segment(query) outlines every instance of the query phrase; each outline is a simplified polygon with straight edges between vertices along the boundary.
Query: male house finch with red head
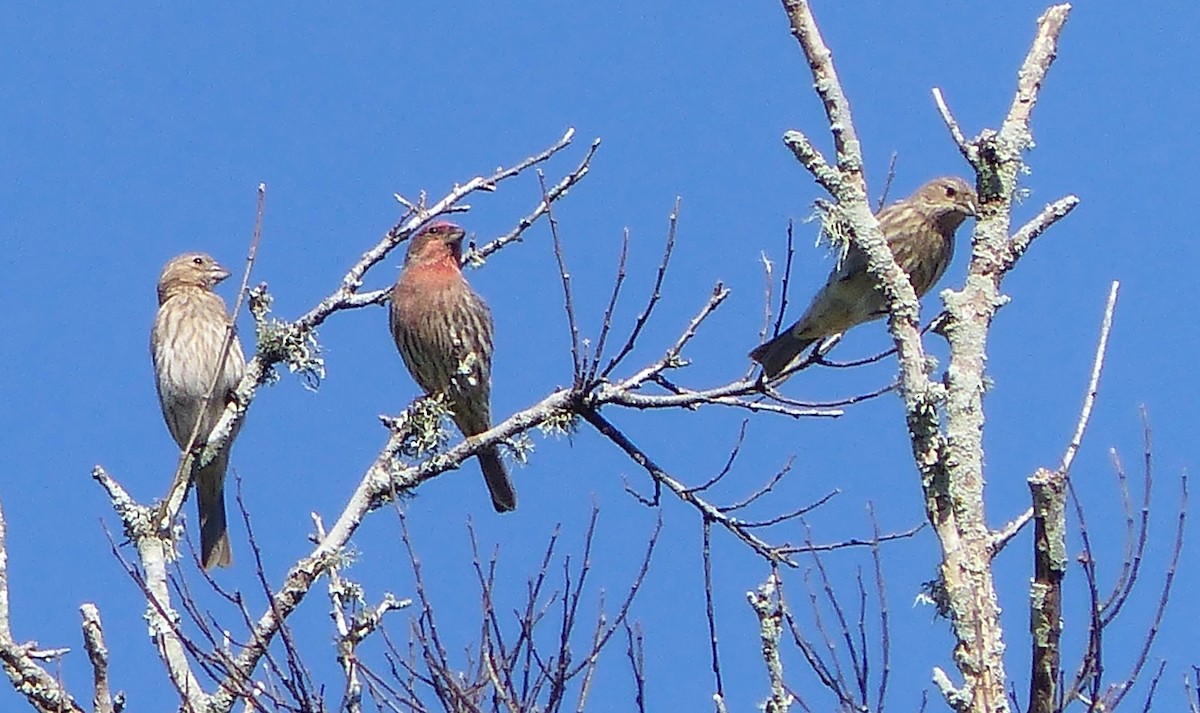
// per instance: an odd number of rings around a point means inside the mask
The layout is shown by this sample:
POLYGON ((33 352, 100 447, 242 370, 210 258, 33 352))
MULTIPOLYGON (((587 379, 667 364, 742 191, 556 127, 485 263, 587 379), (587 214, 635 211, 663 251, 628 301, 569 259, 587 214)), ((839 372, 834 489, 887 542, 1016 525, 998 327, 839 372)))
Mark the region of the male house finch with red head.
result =
MULTIPOLYGON (((942 276, 952 260, 955 232, 967 217, 976 215, 977 198, 971 186, 958 177, 944 177, 930 181, 908 198, 885 207, 876 216, 888 245, 900 268, 906 272, 918 297, 923 296, 942 276)), ((750 357, 763 365, 764 376, 772 378, 789 368, 806 348, 818 340, 843 332, 859 324, 885 316, 887 312, 884 296, 867 270, 867 257, 852 244, 801 318, 773 339, 750 352, 750 357)))
MULTIPOLYGON (((471 289, 461 271, 461 243, 465 234, 462 228, 449 222, 436 222, 425 227, 411 238, 402 272, 392 292, 389 321, 392 336, 408 370, 419 386, 429 395, 443 394, 448 398, 453 420, 466 437, 476 435, 490 429, 490 377, 493 348, 493 324, 489 309, 480 296, 471 289)), ((496 512, 506 512, 516 508, 516 495, 496 445, 491 445, 477 455, 496 512)))
MULTIPOLYGON (((186 253, 170 260, 163 269, 157 285, 159 307, 152 330, 150 345, 160 403, 168 429, 180 448, 185 448, 199 420, 195 443, 204 443, 223 412, 231 395, 244 374, 245 358, 238 340, 234 336, 223 365, 220 360, 230 320, 224 303, 212 288, 231 274, 205 253, 186 253), (205 403, 215 376, 217 381, 211 399, 205 403)), ((231 551, 226 525, 223 486, 229 455, 229 444, 197 473, 194 480, 198 504, 202 562, 205 569, 231 564, 231 551)))

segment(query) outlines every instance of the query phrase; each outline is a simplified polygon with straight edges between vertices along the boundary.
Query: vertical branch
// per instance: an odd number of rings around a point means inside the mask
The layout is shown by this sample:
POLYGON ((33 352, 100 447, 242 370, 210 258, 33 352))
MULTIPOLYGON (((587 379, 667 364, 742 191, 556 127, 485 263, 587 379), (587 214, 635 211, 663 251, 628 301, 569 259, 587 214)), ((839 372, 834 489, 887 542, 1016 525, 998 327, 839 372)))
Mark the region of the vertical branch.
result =
POLYGON ((1081 445, 1097 395, 1114 314, 1119 287, 1119 281, 1113 281, 1111 284, 1092 370, 1080 417, 1073 437, 1064 454, 1059 470, 1065 474, 1069 473, 1073 460, 1081 445))
POLYGON ((149 625, 149 635, 172 683, 184 704, 192 710, 205 710, 210 701, 191 668, 187 654, 188 648, 177 626, 181 618, 172 601, 168 580, 167 565, 176 555, 171 538, 155 537, 156 527, 148 527, 150 518, 156 514, 154 510, 136 505, 125 489, 101 467, 96 465, 92 473, 93 477, 105 490, 133 539, 143 571, 143 592, 147 599, 146 619, 149 625))
POLYGON ((105 642, 98 608, 93 603, 85 603, 80 608, 85 650, 93 667, 93 709, 95 713, 113 713, 114 705, 110 692, 108 677, 108 661, 109 653, 105 642))
POLYGON ((632 350, 638 337, 642 332, 661 296, 661 291, 674 249, 681 199, 677 196, 669 218, 669 223, 663 256, 658 267, 653 287, 645 308, 638 316, 628 338, 615 357, 611 358, 599 375, 601 379, 607 378, 632 350))
POLYGON ((706 613, 710 642, 711 667, 714 675, 716 688, 714 696, 720 700, 724 699, 724 689, 720 664, 713 597, 712 576, 711 531, 711 524, 710 520, 704 520, 702 530, 702 553, 706 608, 706 613))
POLYGON ((815 90, 823 104, 836 151, 836 169, 830 166, 806 137, 798 131, 785 132, 784 141, 796 156, 837 201, 838 217, 845 221, 852 241, 868 258, 868 272, 876 279, 885 298, 889 316, 889 329, 896 343, 902 376, 902 393, 906 402, 907 415, 919 466, 930 459, 938 448, 938 420, 932 413, 938 392, 926 373, 926 361, 919 331, 919 302, 907 275, 900 269, 885 240, 868 203, 861 145, 856 133, 850 108, 833 63, 832 53, 825 44, 808 3, 803 0, 782 0, 793 34, 801 45, 811 70, 815 90))
POLYGON ((1056 471, 1041 468, 1028 480, 1033 504, 1031 510, 1035 525, 1034 544, 1034 577, 1030 591, 1031 613, 1032 660, 1028 709, 1030 713, 1054 713, 1058 708, 1061 697, 1060 684, 1061 680, 1062 584, 1068 565, 1065 510, 1069 471, 1087 427, 1098 390, 1114 313, 1119 283, 1114 281, 1111 285, 1087 390, 1075 432, 1056 471))
MULTIPOLYGON (((328 572, 328 592, 331 602, 331 614, 337 633, 337 659, 343 670, 346 679, 341 707, 347 713, 361 713, 362 686, 359 676, 359 669, 355 649, 357 642, 351 636, 351 630, 346 617, 348 589, 341 579, 338 565, 331 565, 328 572)), ((315 512, 311 514, 318 539, 322 540, 327 536, 322 519, 315 512)))
POLYGON ((867 201, 867 189, 862 169, 861 146, 856 134, 850 109, 833 64, 832 53, 823 41, 808 3, 801 0, 782 0, 794 35, 802 47, 814 80, 814 88, 822 101, 837 153, 836 168, 830 166, 805 135, 797 131, 786 131, 783 141, 814 177, 837 201, 838 218, 844 221, 852 242, 867 256, 868 272, 876 279, 885 298, 889 315, 889 329, 896 344, 902 378, 901 383, 917 463, 924 473, 930 472, 940 459, 941 445, 938 418, 935 412, 940 390, 929 380, 919 326, 919 303, 908 277, 900 268, 891 252, 867 201))
POLYGON ((1034 579, 1030 586, 1031 608, 1030 630, 1033 650, 1028 711, 1032 713, 1054 713, 1057 709, 1061 664, 1060 640, 1062 629, 1062 581, 1067 567, 1065 505, 1066 493, 1066 474, 1041 468, 1028 480, 1032 496, 1035 528, 1034 541, 1034 579))
POLYGON ((544 173, 538 168, 537 175, 541 190, 552 237, 553 248, 560 274, 564 296, 564 303, 570 336, 574 384, 580 386, 584 377, 584 365, 586 361, 586 355, 581 355, 580 336, 575 314, 571 284, 571 275, 567 267, 562 244, 558 230, 558 223, 550 206, 550 200, 545 181, 544 173))
POLYGON ((783 680, 783 669, 778 646, 782 632, 784 618, 783 605, 778 593, 780 581, 778 572, 773 570, 767 581, 755 591, 747 592, 747 597, 759 621, 760 627, 761 650, 770 681, 771 694, 765 705, 765 713, 786 713, 792 702, 792 697, 787 690, 783 680))
POLYGON ((626 278, 626 269, 630 238, 630 233, 627 227, 623 232, 621 250, 609 302, 605 310, 602 320, 602 325, 596 343, 592 358, 584 378, 584 383, 593 383, 600 366, 608 336, 611 330, 613 316, 619 299, 621 288, 626 278))
POLYGON ((873 505, 869 506, 873 532, 873 538, 871 544, 871 552, 874 569, 874 576, 879 607, 880 630, 881 666, 880 678, 875 708, 878 713, 883 713, 884 707, 884 701, 887 690, 890 673, 890 636, 889 611, 882 568, 882 559, 880 551, 881 536, 873 505))
MULTIPOLYGON (((986 524, 983 497, 984 370, 987 332, 996 308, 1003 302, 998 283, 1022 250, 1008 237, 1013 199, 1024 150, 1032 145, 1029 118, 1039 90, 1056 52, 1058 38, 1070 9, 1068 5, 1054 6, 1039 19, 1038 33, 1019 74, 1017 93, 1000 131, 985 131, 964 151, 976 169, 983 204, 966 288, 945 297, 949 315, 945 332, 951 346, 951 361, 945 386, 930 381, 917 324, 918 305, 909 282, 894 260, 867 205, 859 141, 854 131, 848 103, 807 1, 782 0, 793 34, 802 47, 812 73, 815 90, 823 102, 837 154, 836 168, 830 166, 808 139, 796 130, 786 133, 783 140, 814 177, 837 201, 838 218, 848 227, 852 242, 867 256, 869 273, 878 281, 890 314, 889 328, 897 347, 901 372, 900 391, 904 399, 914 458, 920 470, 928 518, 936 530, 942 550, 941 582, 956 640, 954 659, 964 681, 957 687, 941 669, 934 670, 935 681, 955 711, 1005 712, 1009 709, 1002 630, 990 566, 991 534, 986 524)), ((943 100, 938 103, 958 144, 964 141, 943 100)))
POLYGON ((789 219, 786 234, 786 252, 780 290, 780 302, 779 309, 772 327, 770 323, 770 303, 771 271, 770 264, 764 253, 763 260, 767 270, 767 322, 764 326, 764 331, 760 335, 760 341, 764 341, 779 334, 788 305, 794 255, 794 223, 789 219))
POLYGON ((150 625, 150 635, 169 676, 181 699, 192 710, 205 710, 209 701, 188 662, 186 646, 177 627, 180 617, 178 611, 173 606, 168 587, 167 562, 170 555, 167 542, 156 538, 144 537, 136 541, 139 559, 143 566, 145 591, 149 600, 147 605, 146 618, 150 625))
POLYGON ((824 42, 808 4, 802 0, 783 0, 783 6, 790 20, 792 33, 801 45, 812 69, 814 86, 823 103, 833 138, 837 157, 837 164, 842 180, 848 181, 865 200, 866 187, 863 175, 861 146, 850 117, 850 108, 832 61, 832 54, 824 42))
MULTIPOLYGON (((928 513, 942 543, 944 554, 942 572, 958 643, 955 660, 966 681, 960 690, 941 688, 957 711, 1007 711, 1008 705, 1003 658, 1005 649, 991 570, 987 565, 992 544, 984 512, 983 441, 986 350, 988 331, 996 309, 1004 302, 999 287, 1009 263, 1011 212, 1024 149, 1031 145, 1030 112, 1055 52, 1070 7, 1065 4, 1050 8, 1039 20, 1038 33, 1020 71, 1016 97, 1000 131, 986 131, 973 141, 974 151, 968 152, 979 178, 981 208, 966 287, 944 295, 949 316, 944 330, 952 350, 946 385, 946 436, 941 461, 945 479, 934 478, 926 483, 928 513)), ((1036 676, 1048 676, 1057 666, 1058 593, 1054 591, 1061 576, 1056 550, 1048 541, 1062 535, 1061 528, 1049 518, 1061 517, 1061 508, 1052 502, 1059 487, 1051 483, 1056 478, 1034 477, 1035 507, 1043 508, 1043 534, 1048 540, 1035 596, 1041 598, 1048 611, 1036 634, 1044 644, 1036 676)))
POLYGON ((628 641, 627 654, 634 680, 636 693, 635 698, 638 713, 645 713, 645 686, 646 680, 645 669, 643 631, 639 623, 631 626, 627 621, 624 625, 628 641))

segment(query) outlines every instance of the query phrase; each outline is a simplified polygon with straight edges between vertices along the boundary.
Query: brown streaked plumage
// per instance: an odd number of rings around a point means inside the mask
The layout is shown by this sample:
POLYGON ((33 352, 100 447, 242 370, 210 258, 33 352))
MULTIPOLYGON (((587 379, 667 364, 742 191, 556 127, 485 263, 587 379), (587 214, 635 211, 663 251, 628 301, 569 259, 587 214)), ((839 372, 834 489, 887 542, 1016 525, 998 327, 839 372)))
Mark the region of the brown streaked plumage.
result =
MULTIPOLYGON (((230 274, 207 254, 195 252, 176 256, 164 266, 157 285, 159 307, 151 333, 150 346, 160 404, 169 431, 180 448, 185 448, 199 418, 200 424, 195 443, 204 443, 224 410, 245 369, 245 358, 238 339, 234 337, 223 366, 220 359, 230 319, 223 300, 213 292, 214 286, 230 274), (219 368, 219 375, 213 395, 206 407, 205 399, 219 368)), ((231 564, 231 549, 227 531, 223 487, 234 432, 224 450, 196 473, 194 482, 198 505, 202 563, 205 569, 231 564)))
MULTIPOLYGON (((461 272, 461 242, 464 236, 463 228, 440 220, 425 227, 412 237, 401 274, 392 291, 389 324, 393 338, 407 368, 419 386, 429 395, 444 394, 448 397, 454 422, 466 436, 478 435, 491 427, 490 402, 490 377, 493 347, 493 324, 489 309, 480 296, 471 289, 461 272)), ((479 452, 477 456, 496 512, 506 512, 516 508, 516 495, 497 446, 493 445, 479 452)))
MULTIPOLYGON (((927 293, 942 276, 953 258, 955 232, 965 219, 977 213, 977 199, 973 188, 959 177, 944 177, 928 182, 908 198, 883 208, 876 216, 884 236, 900 268, 906 272, 918 297, 927 293)), ((764 376, 772 378, 787 370, 807 347, 819 340, 845 331, 857 325, 886 315, 885 299, 868 271, 866 255, 852 245, 800 319, 773 339, 753 350, 749 357, 763 365, 764 376)))

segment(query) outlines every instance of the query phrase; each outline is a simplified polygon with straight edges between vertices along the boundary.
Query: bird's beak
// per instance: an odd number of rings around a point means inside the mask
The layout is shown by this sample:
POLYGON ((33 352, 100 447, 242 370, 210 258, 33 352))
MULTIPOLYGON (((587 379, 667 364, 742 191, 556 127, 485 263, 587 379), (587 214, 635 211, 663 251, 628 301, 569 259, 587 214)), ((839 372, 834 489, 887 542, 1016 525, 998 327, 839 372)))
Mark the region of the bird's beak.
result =
POLYGON ((978 198, 973 197, 967 202, 967 207, 969 210, 969 215, 973 217, 977 217, 979 208, 978 203, 978 198))
POLYGON ((446 243, 450 243, 462 241, 465 237, 466 234, 464 229, 458 226, 454 226, 447 234, 445 240, 446 243))
POLYGON ((231 273, 219 264, 214 263, 210 269, 210 276, 214 285, 230 277, 231 273))

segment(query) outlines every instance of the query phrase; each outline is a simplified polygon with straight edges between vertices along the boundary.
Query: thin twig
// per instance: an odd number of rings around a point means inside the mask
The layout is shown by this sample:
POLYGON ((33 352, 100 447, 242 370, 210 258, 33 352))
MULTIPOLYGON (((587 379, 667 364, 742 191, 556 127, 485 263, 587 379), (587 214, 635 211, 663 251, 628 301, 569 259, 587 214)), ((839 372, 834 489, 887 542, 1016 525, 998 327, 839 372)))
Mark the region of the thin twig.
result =
POLYGON ((781 281, 780 298, 780 304, 774 325, 770 335, 763 335, 771 337, 778 335, 787 309, 790 290, 790 282, 795 251, 793 221, 788 221, 784 270, 781 281))
POLYGON ((1080 199, 1073 195, 1068 195, 1045 206, 1039 214, 1025 224, 1009 239, 1000 267, 1003 272, 1010 270, 1031 245, 1033 241, 1053 225, 1067 216, 1079 205, 1080 199))
POLYGON ((896 167, 898 159, 898 153, 894 151, 890 156, 888 170, 886 175, 883 188, 881 192, 875 208, 876 212, 880 211, 885 206, 896 175, 896 167))
POLYGON ((612 320, 622 287, 626 278, 626 270, 630 238, 630 232, 627 227, 623 232, 621 247, 616 273, 610 298, 602 318, 602 325, 590 365, 587 370, 585 381, 590 383, 596 378, 612 324, 612 320))
POLYGON ((598 412, 594 410, 586 410, 580 415, 629 456, 633 461, 644 469, 657 484, 664 486, 682 500, 696 508, 705 518, 721 526, 753 549, 756 553, 772 562, 782 562, 794 567, 792 562, 778 555, 776 549, 750 532, 735 519, 728 517, 716 507, 692 493, 678 481, 672 477, 624 434, 598 412))
MULTIPOLYGON (((1187 517, 1188 499, 1187 476, 1185 472, 1181 477, 1181 490, 1179 511, 1173 549, 1167 566, 1163 584, 1155 609, 1153 618, 1131 670, 1124 682, 1118 689, 1111 703, 1111 709, 1115 709, 1133 687, 1134 683, 1138 680, 1160 628, 1171 593, 1183 547, 1183 539, 1187 517)), ((1148 695, 1152 697, 1153 689, 1148 695)))
POLYGON ((1073 437, 1065 452, 1059 469, 1064 475, 1069 474, 1072 463, 1081 445, 1083 436, 1090 419, 1091 414, 1098 392, 1100 378, 1103 366, 1119 288, 1119 281, 1112 281, 1102 321, 1101 330, 1090 377, 1079 420, 1073 437))
POLYGON ((571 350, 574 382, 578 386, 582 386, 584 363, 580 351, 580 335, 576 320, 571 284, 571 276, 566 264, 566 260, 558 228, 558 223, 550 206, 550 201, 543 172, 538 169, 537 176, 541 190, 552 237, 553 250, 557 263, 562 284, 564 298, 563 303, 566 314, 571 350))
POLYGON ((947 104, 939 87, 933 87, 932 92, 938 110, 953 140, 964 157, 969 161, 973 159, 975 150, 965 137, 947 104))
POLYGON ((877 600, 879 605, 880 629, 879 641, 881 652, 881 668, 875 708, 876 713, 883 713, 886 693, 890 674, 890 633, 889 610, 882 568, 882 559, 879 545, 883 540, 880 531, 873 504, 868 502, 868 509, 873 531, 873 541, 870 548, 874 570, 877 600))
MULTIPOLYGON (((567 174, 543 195, 543 201, 529 214, 522 218, 510 232, 480 247, 471 254, 464 255, 464 260, 472 261, 477 258, 482 259, 501 249, 509 243, 520 239, 525 230, 532 225, 542 216, 549 212, 550 205, 566 195, 569 190, 583 179, 589 172, 592 161, 602 142, 598 137, 592 142, 584 156, 573 170, 567 174)), ((554 152, 568 144, 552 147, 554 152)), ((544 157, 548 159, 553 153, 547 152, 544 157)))
POLYGON ((711 540, 711 521, 704 520, 702 528, 702 555, 706 617, 710 643, 710 660, 715 682, 715 696, 724 699, 724 688, 720 663, 718 641, 715 619, 715 612, 713 592, 711 540))
POLYGON ((924 529, 927 525, 921 524, 904 531, 874 536, 870 539, 851 538, 831 543, 819 544, 809 543, 802 546, 784 547, 783 551, 793 554, 801 554, 811 552, 821 552, 860 547, 869 547, 873 548, 885 542, 911 538, 924 529))
POLYGON ((676 231, 681 199, 677 197, 674 206, 670 215, 667 236, 664 247, 664 254, 659 264, 651 292, 646 306, 637 318, 627 340, 616 356, 612 358, 600 374, 600 378, 607 378, 633 348, 638 337, 641 333, 661 296, 661 290, 675 245, 676 231))
MULTIPOLYGON (((1100 378, 1107 350, 1108 341, 1115 309, 1119 285, 1119 281, 1112 281, 1102 321, 1101 329, 1093 361, 1092 369, 1080 414, 1074 434, 1065 451, 1058 470, 1064 478, 1069 476, 1070 468, 1082 442, 1098 392, 1100 378)), ((1020 532, 1033 516, 1032 507, 993 535, 991 548, 993 558, 1014 537, 1020 532)))

